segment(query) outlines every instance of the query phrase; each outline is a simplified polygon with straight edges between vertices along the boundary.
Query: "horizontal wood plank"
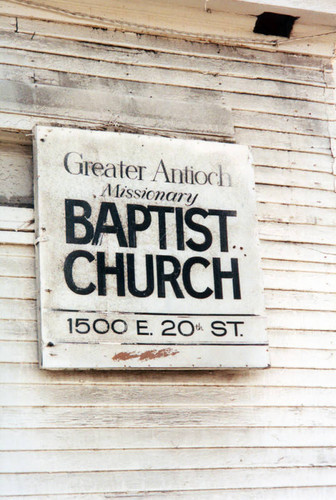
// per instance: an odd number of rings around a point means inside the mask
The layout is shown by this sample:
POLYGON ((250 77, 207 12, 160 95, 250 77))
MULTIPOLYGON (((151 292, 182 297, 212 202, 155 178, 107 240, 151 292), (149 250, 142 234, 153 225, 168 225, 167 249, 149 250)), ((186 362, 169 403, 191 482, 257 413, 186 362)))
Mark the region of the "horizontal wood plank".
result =
POLYGON ((270 348, 271 360, 271 366, 278 368, 305 368, 322 369, 335 370, 331 375, 333 380, 335 380, 336 356, 336 351, 331 351, 333 352, 323 350, 278 348, 270 348))
MULTIPOLYGON (((328 311, 336 311, 336 293, 318 293, 302 291, 303 292, 294 292, 286 290, 265 290, 265 304, 267 309, 278 309, 280 308, 286 310, 316 310, 316 309, 328 311)), ((278 285, 274 284, 274 288, 278 285)))
MULTIPOLYGON (((201 371, 165 371, 161 372, 153 371, 97 371, 93 372, 87 371, 76 372, 66 371, 43 371, 38 368, 36 358, 35 362, 27 363, 4 361, 0 364, 0 377, 1 383, 12 384, 79 384, 96 384, 100 387, 105 386, 125 384, 135 386, 139 384, 144 385, 201 386, 233 386, 256 387, 260 386, 269 387, 307 387, 336 388, 335 372, 331 369, 320 370, 305 368, 287 368, 286 370, 274 368, 263 370, 249 370, 201 371)), ((303 346, 293 344, 299 349, 303 346)), ((291 334, 295 338, 295 331, 291 334)), ((307 349, 312 347, 307 345, 307 349)), ((331 347, 327 345, 326 349, 331 347)))
MULTIPOLYGON (((0 189, 0 202, 2 205, 7 204, 15 204, 17 203, 24 204, 32 202, 33 189, 32 172, 32 159, 27 150, 23 152, 2 143, 0 146, 0 174, 1 178, 0 189)), ((7 218, 6 208, 4 206, 1 210, 3 214, 1 218, 1 229, 6 229, 11 220, 7 218)))
POLYGON ((322 173, 281 168, 272 168, 260 166, 255 166, 255 179, 256 183, 284 186, 288 186, 327 190, 334 191, 334 176, 330 173, 322 173))
MULTIPOLYGON (((27 2, 16 8, 10 2, 4 2, 1 11, 8 15, 41 19, 69 23, 75 25, 93 26, 108 29, 126 30, 136 33, 150 33, 184 39, 242 46, 254 46, 272 51, 297 52, 312 55, 332 56, 332 26, 321 26, 309 25, 308 29, 304 22, 297 21, 294 27, 292 40, 288 41, 280 37, 270 37, 253 33, 254 20, 253 16, 245 15, 236 15, 232 12, 223 12, 221 4, 215 4, 215 9, 195 9, 192 4, 186 4, 179 2, 167 4, 163 2, 156 2, 154 6, 139 8, 136 1, 129 5, 129 9, 125 9, 124 4, 116 2, 106 10, 102 18, 100 8, 85 4, 67 3, 60 8, 59 3, 55 9, 55 4, 43 5, 42 10, 36 3, 33 8, 27 2), (178 10, 179 16, 175 18, 178 10), (186 19, 188 25, 186 30, 186 19), (311 39, 312 35, 317 35, 311 39)), ((324 15, 321 22, 328 24, 328 17, 324 15)))
MULTIPOLYGON (((138 491, 133 493, 118 493, 118 498, 124 498, 141 500, 160 500, 170 498, 173 494, 175 499, 180 500, 188 500, 196 498, 199 500, 207 500, 210 498, 213 500, 221 500, 226 496, 233 500, 255 500, 256 495, 264 500, 283 500, 285 494, 288 499, 291 495, 295 495, 295 500, 306 500, 309 495, 313 498, 319 498, 319 500, 329 500, 336 492, 336 487, 330 486, 308 487, 306 486, 302 487, 297 487, 260 488, 244 489, 223 489, 209 490, 209 489, 182 491, 173 491, 165 492, 161 491, 153 492, 142 492, 138 491)), ((75 494, 67 495, 34 495, 34 500, 105 500, 109 492, 104 493, 75 494)), ((22 496, 11 495, 11 500, 21 500, 22 496)))
MULTIPOLYGON (((315 387, 336 388, 335 372, 331 369, 317 370, 313 368, 295 368, 291 367, 285 370, 272 367, 266 371, 260 370, 248 370, 202 371, 198 372, 188 371, 165 371, 161 372, 135 371, 97 371, 93 372, 87 371, 76 372, 66 371, 43 371, 38 368, 36 360, 29 363, 10 362, 10 360, 4 361, 0 364, 0 379, 2 383, 13 384, 96 384, 100 386, 127 384, 165 385, 169 384, 178 386, 201 385, 258 387, 256 386, 293 387, 315 387)), ((303 346, 294 343, 294 347, 299 349, 303 346)), ((312 345, 307 345, 306 349, 311 349, 312 345)), ((331 349, 330 345, 326 345, 325 349, 331 349)), ((295 331, 291 334, 295 338, 295 331)), ((286 347, 279 343, 279 347, 286 347)), ((316 345, 312 347, 318 349, 316 345)), ((287 346, 290 347, 290 341, 287 346)))
POLYGON ((140 429, 132 428, 83 428, 69 429, 65 428, 33 429, 0 429, 0 449, 5 451, 36 450, 80 450, 101 449, 105 450, 118 449, 134 449, 136 443, 138 448, 164 449, 197 448, 207 447, 212 449, 221 448, 228 448, 227 453, 232 448, 243 447, 247 450, 256 447, 298 447, 302 450, 306 447, 328 447, 336 445, 336 427, 324 428, 315 428, 313 433, 310 427, 274 427, 267 433, 261 427, 195 428, 190 427, 178 428, 160 428, 156 427, 140 429))
POLYGON ((36 299, 36 284, 34 278, 26 278, 22 277, 18 278, 8 277, 0 277, 0 298, 28 299, 36 299))
POLYGON ((330 140, 331 139, 311 136, 308 142, 305 136, 297 134, 296 135, 282 132, 277 132, 265 130, 255 131, 251 124, 251 128, 245 128, 235 127, 235 135, 237 143, 257 147, 267 147, 270 143, 274 149, 284 150, 288 150, 290 149, 296 151, 310 152, 329 155, 330 153, 330 140))
POLYGON ((35 240, 35 236, 33 232, 6 231, 0 231, 0 240, 1 244, 22 245, 33 245, 35 240))
POLYGON ((266 130, 312 136, 328 137, 330 132, 329 131, 327 120, 306 118, 300 118, 288 116, 282 116, 278 114, 258 113, 250 111, 235 109, 233 114, 235 125, 241 128, 251 128, 252 124, 254 129, 261 130, 266 130))
POLYGON ((269 289, 288 290, 315 292, 334 292, 336 289, 336 276, 332 274, 328 275, 318 273, 300 272, 298 271, 294 273, 287 271, 280 271, 270 270, 266 269, 263 274, 265 287, 269 289))
POLYGON ((146 406, 157 407, 168 407, 172 406, 189 407, 228 407, 232 408, 239 406, 272 407, 296 406, 299 400, 301 406, 314 407, 336 407, 336 389, 328 388, 272 388, 227 387, 178 387, 161 385, 157 386, 116 386, 107 388, 86 384, 78 392, 78 385, 54 385, 51 391, 49 385, 38 385, 34 386, 9 384, 3 386, 0 401, 0 406, 15 406, 82 407, 109 407, 113 408, 130 406, 142 407, 146 406))
POLYGON ((313 207, 279 204, 281 203, 275 203, 259 202, 257 205, 257 216, 259 221, 265 222, 288 223, 296 224, 315 225, 320 227, 325 226, 336 226, 336 214, 334 209, 330 208, 313 207))
POLYGON ((308 408, 299 406, 289 407, 260 407, 237 407, 232 408, 218 407, 213 408, 195 407, 190 408, 172 407, 167 407, 163 412, 161 408, 150 407, 146 408, 136 407, 127 408, 119 407, 100 408, 94 407, 83 408, 77 407, 70 408, 56 407, 51 408, 43 407, 22 407, 4 408, 2 412, 6 423, 6 428, 71 428, 76 427, 85 428, 98 427, 141 428, 160 427, 188 427, 192 425, 199 428, 210 427, 242 427, 246 426, 253 427, 294 427, 300 425, 306 427, 312 426, 327 427, 333 427, 336 413, 335 408, 308 408))
POLYGON ((268 259, 289 261, 291 262, 295 261, 304 262, 323 262, 332 264, 336 264, 336 249, 334 245, 327 246, 315 244, 292 243, 288 242, 276 242, 264 240, 261 243, 262 254, 263 258, 268 259))
POLYGON ((114 450, 74 451, 42 451, 0 452, 0 461, 3 465, 1 473, 41 473, 109 471, 136 470, 166 470, 207 469, 257 467, 277 468, 281 462, 286 463, 286 467, 306 467, 312 464, 316 467, 336 465, 336 451, 334 447, 323 448, 319 447, 294 449, 290 448, 257 448, 252 449, 240 448, 231 449, 229 453, 222 448, 184 449, 177 449, 151 450, 145 449, 141 451, 141 461, 139 457, 139 450, 114 450))
MULTIPOLYGON (((89 89, 73 89, 35 84, 34 86, 0 80, 0 94, 3 100, 0 104, 3 112, 25 115, 44 118, 48 115, 52 120, 65 118, 79 120, 84 123, 91 122, 113 126, 120 123, 125 127, 166 131, 196 134, 198 136, 204 135, 221 136, 228 139, 232 138, 233 132, 231 121, 231 116, 220 98, 215 102, 203 103, 203 108, 183 99, 176 99, 172 106, 167 107, 165 100, 159 97, 151 99, 125 93, 116 99, 113 93, 102 91, 93 91, 89 89), (195 120, 190 121, 191 114, 195 120), (22 96, 17 100, 17 95, 22 96), (205 124, 200 128, 200 123, 205 124)), ((27 125, 19 120, 18 127, 23 130, 27 125)), ((2 126, 6 126, 6 116, 4 116, 2 126)))
POLYGON ((260 239, 265 240, 290 242, 299 243, 311 243, 331 245, 336 245, 335 229, 331 226, 321 226, 308 224, 302 225, 283 223, 261 222, 258 225, 260 239))
POLYGON ((291 150, 286 151, 282 150, 272 149, 269 144, 267 148, 253 147, 252 150, 252 154, 255 164, 261 166, 286 168, 300 170, 311 171, 315 173, 320 172, 327 172, 332 173, 333 169, 332 165, 334 160, 330 156, 313 153, 298 152, 291 150))
MULTIPOLYGON (((128 81, 134 81, 147 83, 166 84, 181 87, 186 87, 225 91, 235 93, 256 94, 255 80, 245 77, 227 76, 214 71, 192 72, 177 68, 168 67, 136 66, 132 64, 100 61, 80 57, 72 58, 56 54, 46 54, 42 52, 35 52, 28 50, 16 50, 6 47, 0 48, 0 63, 5 65, 63 72, 79 75, 84 74, 104 78, 111 78, 128 81)), ((295 99, 319 103, 333 104, 333 94, 331 89, 311 85, 293 84, 282 81, 272 81, 272 76, 267 80, 258 78, 258 95, 278 97, 288 99, 295 99)))
POLYGON ((335 319, 335 312, 317 311, 299 311, 301 310, 293 311, 289 310, 285 311, 272 309, 267 310, 267 322, 268 328, 277 329, 310 330, 315 330, 334 331, 335 319))
POLYGON ((34 212, 32 209, 24 208, 9 207, 3 206, 1 210, 0 230, 28 231, 34 232, 34 212))
POLYGON ((93 30, 89 27, 77 25, 70 25, 66 23, 48 22, 36 19, 32 20, 26 17, 18 17, 18 31, 22 33, 41 35, 59 39, 84 41, 110 46, 135 47, 146 50, 154 50, 162 52, 190 55, 199 55, 203 57, 218 58, 248 62, 252 60, 256 62, 260 60, 273 65, 317 69, 322 69, 327 61, 313 55, 291 54, 285 54, 280 51, 273 51, 240 47, 227 45, 199 43, 195 41, 191 44, 186 41, 172 37, 157 37, 154 42, 152 35, 144 34, 137 34, 125 31, 120 31, 109 29, 101 29, 93 30))
POLYGON ((261 202, 269 202, 283 204, 291 204, 301 206, 305 206, 331 208, 335 208, 335 193, 312 189, 288 187, 264 185, 258 184, 260 185, 256 185, 257 200, 261 202))
POLYGON ((35 261, 34 256, 10 256, 4 255, 0 253, 0 275, 1 277, 5 276, 12 277, 12 276, 20 278, 35 278, 35 261))
POLYGON ((279 330, 273 330, 269 329, 268 331, 271 347, 293 348, 300 349, 300 348, 309 349, 309 348, 316 349, 331 349, 335 350, 336 346, 336 332, 326 331, 304 330, 287 330, 283 329, 279 330))
POLYGON ((334 468, 307 467, 305 468, 279 468, 275 471, 271 468, 253 469, 231 469, 197 470, 169 471, 142 471, 140 476, 139 472, 98 472, 74 473, 34 474, 6 475, 1 478, 1 490, 3 495, 14 495, 24 491, 26 495, 39 494, 56 494, 76 492, 80 483, 81 493, 91 493, 110 491, 119 492, 130 492, 140 490, 150 491, 161 490, 164 481, 166 491, 204 489, 208 487, 210 482, 213 489, 266 487, 334 485, 334 468))
POLYGON ((16 257, 28 258, 33 259, 35 258, 35 249, 33 245, 25 245, 7 244, 3 244, 1 245, 0 246, 0 256, 3 258, 12 259, 13 257, 14 261, 16 257))
POLYGON ((36 301, 32 300, 28 301, 26 300, 0 299, 0 315, 2 319, 7 320, 23 320, 36 321, 36 301))
MULTIPOLYGON (((261 54, 258 61, 236 61, 224 56, 203 57, 198 54, 168 53, 151 48, 147 50, 140 47, 123 47, 116 42, 114 47, 108 47, 104 44, 90 43, 80 43, 76 41, 71 41, 64 38, 60 40, 51 37, 41 36, 35 32, 33 37, 29 34, 21 33, 20 31, 11 33, 7 30, 0 33, 0 47, 53 55, 63 55, 68 57, 102 61, 136 66, 174 69, 206 74, 216 74, 228 76, 264 80, 262 79, 325 87, 325 77, 322 71, 315 71, 311 69, 271 65, 263 62, 261 54)), ((116 33, 116 40, 119 35, 116 33)))

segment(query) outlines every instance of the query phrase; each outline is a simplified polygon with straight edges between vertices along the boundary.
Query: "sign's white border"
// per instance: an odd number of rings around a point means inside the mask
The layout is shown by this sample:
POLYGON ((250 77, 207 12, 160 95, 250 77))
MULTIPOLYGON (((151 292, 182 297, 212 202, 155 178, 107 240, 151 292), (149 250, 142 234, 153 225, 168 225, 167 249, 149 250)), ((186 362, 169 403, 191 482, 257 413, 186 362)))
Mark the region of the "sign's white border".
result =
POLYGON ((265 367, 269 366, 263 297, 263 289, 256 222, 253 172, 248 147, 237 145, 64 128, 36 127, 34 133, 36 235, 39 299, 40 367, 50 369, 118 369, 122 368, 191 369, 265 367))

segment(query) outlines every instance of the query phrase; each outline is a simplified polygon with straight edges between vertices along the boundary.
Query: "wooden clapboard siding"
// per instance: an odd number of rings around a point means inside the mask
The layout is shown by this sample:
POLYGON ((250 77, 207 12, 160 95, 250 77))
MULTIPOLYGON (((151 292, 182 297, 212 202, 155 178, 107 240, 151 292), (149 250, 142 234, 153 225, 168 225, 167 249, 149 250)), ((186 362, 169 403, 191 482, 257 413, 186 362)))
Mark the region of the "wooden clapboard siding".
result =
POLYGON ((202 387, 173 388, 169 385, 129 387, 126 393, 123 387, 111 387, 107 392, 105 387, 101 388, 94 384, 87 384, 78 391, 78 385, 72 385, 68 384, 65 388, 58 385, 53 386, 51 391, 50 386, 31 387, 26 384, 22 385, 18 384, 15 388, 14 394, 11 386, 3 388, 0 397, 1 406, 8 406, 19 407, 32 406, 37 407, 43 405, 50 407, 104 407, 133 406, 135 401, 145 407, 160 406, 164 407, 177 406, 185 407, 189 403, 190 408, 205 406, 211 408, 223 407, 250 406, 252 401, 255 407, 274 406, 278 407, 289 406, 295 406, 298 400, 305 406, 313 407, 330 406, 336 406, 336 389, 330 388, 277 388, 271 387, 267 388, 261 387, 254 388, 248 387, 208 387, 206 395, 202 387))
POLYGON ((228 468, 220 469, 153 470, 97 472, 89 472, 55 473, 51 474, 35 473, 15 475, 9 475, 1 491, 7 496, 16 495, 25 490, 28 495, 41 494, 47 495, 52 492, 57 494, 76 493, 80 484, 83 493, 111 492, 111 486, 117 491, 123 491, 127 490, 128 494, 137 492, 139 487, 144 491, 162 491, 162 485, 169 485, 164 489, 173 495, 176 490, 195 491, 195 476, 200 489, 208 489, 210 483, 213 490, 224 489, 257 488, 287 487, 308 486, 313 482, 315 486, 333 485, 335 471, 333 467, 306 467, 290 468, 280 467, 278 468, 256 468, 252 471, 246 468, 232 469, 228 468), (283 473, 284 480, 279 480, 279 472, 283 473))
MULTIPOLYGON (((266 500, 282 500, 284 497, 297 500, 306 500, 311 494, 311 498, 316 498, 317 494, 319 499, 324 500, 328 500, 336 491, 334 487, 321 487, 285 488, 281 487, 279 488, 272 488, 272 490, 261 488, 250 490, 234 490, 230 489, 224 490, 217 489, 215 490, 191 490, 188 492, 175 491, 166 493, 161 491, 157 492, 136 492, 132 494, 118 494, 118 498, 146 499, 155 500, 159 500, 173 497, 179 500, 197 498, 201 500, 206 500, 213 497, 216 500, 221 500, 226 497, 235 500, 248 500, 255 499, 257 495, 266 500)), ((69 500, 105 500, 106 494, 93 493, 95 494, 73 495, 53 495, 33 496, 38 500, 69 500)), ((14 495, 10 498, 14 500, 22 497, 14 495)))
MULTIPOLYGON (((89 61, 101 61, 125 65, 127 59, 127 65, 124 69, 135 66, 151 68, 153 67, 164 68, 169 71, 183 69, 197 74, 218 75, 263 80, 269 80, 269 68, 267 63, 251 65, 249 61, 238 61, 223 54, 223 56, 214 55, 211 59, 211 67, 209 63, 209 56, 192 55, 160 51, 156 49, 154 60, 152 54, 129 47, 125 48, 118 44, 113 51, 110 47, 96 45, 92 43, 80 44, 76 41, 60 41, 54 38, 46 38, 35 33, 34 37, 29 33, 24 33, 20 25, 14 38, 10 32, 3 31, 1 36, 0 47, 15 49, 22 51, 23 56, 28 50, 34 53, 44 52, 44 54, 63 55, 68 57, 83 58, 89 61)), ((325 88, 325 78, 323 70, 312 72, 311 69, 298 69, 294 67, 275 66, 273 61, 269 61, 272 66, 272 80, 277 81, 303 84, 325 88)), ((12 59, 9 51, 7 63, 12 59)), ((27 67, 29 67, 29 58, 30 52, 28 52, 27 67)), ((2 50, 1 55, 7 55, 2 50)), ((89 70, 84 74, 90 74, 89 70)))
MULTIPOLYGON (((142 467, 147 470, 158 469, 176 469, 183 470, 191 468, 238 468, 252 465, 256 467, 277 467, 280 461, 285 461, 289 467, 300 467, 309 466, 313 461, 316 466, 335 466, 336 452, 334 448, 283 448, 236 448, 227 453, 221 448, 186 449, 181 447, 177 449, 170 449, 142 450, 142 467)), ((3 470, 7 473, 15 473, 18 467, 24 472, 44 473, 49 472, 64 472, 70 469, 77 472, 91 471, 95 467, 103 471, 124 470, 139 470, 139 452, 136 448, 128 450, 110 450, 84 451, 68 450, 60 451, 57 455, 52 451, 42 451, 0 452, 0 459, 4 464, 3 470), (16 463, 12 463, 14 458, 16 463)))
MULTIPOLYGON (((268 376, 257 370, 246 373, 231 371, 220 374, 203 372, 197 375, 178 373, 155 373, 151 375, 150 383, 154 385, 169 384, 188 386, 193 385, 207 386, 216 384, 218 386, 241 386, 254 387, 259 386, 286 387, 334 387, 333 370, 329 369, 318 370, 314 368, 293 368, 289 367, 285 370, 273 367, 268 376)), ((76 384, 80 385, 88 383, 107 386, 114 385, 130 384, 134 385, 148 383, 148 375, 138 371, 128 373, 114 372, 111 376, 104 372, 93 375, 89 373, 72 374, 66 371, 55 373, 51 371, 41 375, 38 369, 36 360, 30 363, 11 363, 6 360, 1 364, 0 377, 2 383, 13 384, 21 383, 30 384, 40 383, 47 384, 76 384)), ((297 337, 296 332, 288 331, 291 337, 297 337)), ((295 345, 298 351, 302 349, 302 345, 295 345)), ((323 331, 320 336, 328 336, 323 331)), ((306 337, 310 332, 304 332, 306 337)), ((287 347, 291 348, 290 341, 287 347)), ((312 351, 312 356, 316 353, 312 351)), ((278 441, 280 446, 282 441, 278 441)))
MULTIPOLYGON (((232 21, 223 44, 201 43, 203 35, 174 33, 154 38, 143 26, 141 36, 129 30, 93 29, 112 25, 96 19, 70 17, 66 12, 49 11, 3 1, 0 10, 0 50, 0 310, 0 382, 4 385, 0 397, 2 427, 0 438, 2 472, 0 498, 18 498, 90 500, 106 498, 247 499, 329 499, 335 495, 336 308, 335 171, 334 87, 331 64, 332 46, 330 35, 272 46, 266 37, 251 34, 252 19, 231 15, 220 18, 232 21), (251 146, 255 167, 258 225, 264 278, 267 319, 272 367, 268 370, 169 372, 124 371, 103 372, 40 371, 38 367, 31 132, 35 123, 74 126, 236 142, 251 146)), ((326 27, 300 25, 294 31, 298 37, 327 31, 326 27)))
MULTIPOLYGON (((244 406, 228 407, 183 406, 151 407, 142 406, 140 402, 135 401, 133 406, 89 407, 26 407, 5 407, 2 412, 8 428, 72 428, 111 427, 132 428, 191 427, 201 428, 214 427, 220 429, 224 427, 266 427, 270 429, 274 427, 333 427, 336 414, 336 409, 328 407, 309 407, 305 406, 273 407, 244 406)), ((197 431, 194 438, 197 439, 197 431)), ((307 480, 309 484, 309 476, 307 480)))
POLYGON ((324 428, 312 433, 311 428, 302 426, 293 428, 273 427, 271 433, 266 433, 260 428, 221 428, 198 429, 198 440, 195 439, 195 429, 191 427, 175 428, 138 429, 106 428, 77 429, 75 433, 72 429, 8 429, 1 431, 1 450, 7 451, 30 450, 40 451, 71 450, 91 450, 95 448, 102 450, 125 450, 134 449, 135 442, 139 448, 150 450, 161 449, 172 449, 177 450, 181 448, 195 449, 210 448, 214 450, 218 448, 235 450, 237 448, 248 450, 252 448, 277 449, 295 447, 299 449, 321 447, 330 448, 330 443, 334 443, 336 438, 334 428, 324 428))
MULTIPOLYGON (((328 15, 323 16, 323 26, 311 24, 307 25, 299 19, 295 24, 291 40, 285 40, 281 37, 257 35, 252 33, 255 22, 255 15, 237 15, 232 12, 223 12, 228 9, 221 2, 208 9, 208 4, 202 6, 197 2, 187 2, 180 0, 171 1, 168 6, 163 0, 152 3, 147 2, 140 6, 136 0, 128 2, 126 7, 122 1, 114 1, 111 5, 100 1, 93 4, 88 1, 69 1, 51 0, 40 2, 27 0, 18 4, 3 0, 0 13, 26 18, 43 19, 93 27, 120 29, 138 33, 149 33, 168 36, 179 39, 210 41, 229 45, 262 47, 272 51, 278 50, 282 52, 314 54, 332 56, 333 26, 328 26, 328 15), (311 43, 311 36, 315 37, 314 43, 311 43)), ((9 23, 5 21, 4 26, 9 27, 9 23)))
MULTIPOLYGON (((69 22, 61 23, 44 21, 42 17, 35 16, 34 20, 26 16, 20 16, 18 12, 16 18, 0 17, 0 28, 10 31, 16 30, 22 33, 38 36, 42 35, 57 39, 81 41, 108 46, 153 50, 153 37, 145 33, 133 33, 128 30, 116 30, 92 29, 92 25, 88 27, 77 24, 75 29, 69 22)), ((188 55, 194 57, 200 56, 212 58, 220 58, 224 56, 230 60, 236 60, 244 62, 249 62, 253 61, 258 64, 270 64, 274 66, 289 67, 299 67, 305 69, 311 68, 323 70, 326 66, 325 59, 310 54, 309 58, 301 54, 301 51, 296 52, 294 47, 293 51, 288 51, 284 54, 281 46, 276 50, 266 50, 262 59, 255 56, 250 47, 246 49, 243 44, 220 44, 202 43, 195 41, 191 44, 185 43, 183 39, 176 37, 156 37, 154 51, 159 52, 188 55)))

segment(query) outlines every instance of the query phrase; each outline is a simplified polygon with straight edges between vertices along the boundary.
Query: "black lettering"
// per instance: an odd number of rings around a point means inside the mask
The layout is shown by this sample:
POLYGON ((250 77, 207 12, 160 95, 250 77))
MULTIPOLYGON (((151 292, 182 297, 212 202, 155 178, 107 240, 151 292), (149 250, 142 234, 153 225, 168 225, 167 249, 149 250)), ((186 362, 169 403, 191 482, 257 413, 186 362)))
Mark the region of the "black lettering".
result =
POLYGON ((240 284, 239 278, 238 259, 236 258, 231 258, 231 271, 222 271, 220 258, 213 258, 214 285, 215 291, 215 299, 223 299, 222 279, 232 279, 233 293, 234 299, 241 299, 240 284))
POLYGON ((136 248, 136 234, 138 231, 142 231, 146 230, 149 226, 151 222, 151 216, 149 210, 145 207, 141 205, 135 205, 127 205, 128 229, 129 243, 129 247, 136 248), (136 212, 141 212, 143 216, 143 221, 139 223, 136 222, 136 212))
POLYGON ((134 165, 130 165, 126 167, 125 170, 126 177, 130 179, 137 179, 137 167, 134 166, 134 165), (133 175, 134 174, 136 175, 133 175))
POLYGON ((98 172, 102 172, 100 171, 104 170, 104 166, 99 162, 97 162, 92 165, 92 173, 96 176, 100 176, 103 174, 98 172))
POLYGON ((168 281, 171 285, 176 297, 179 298, 184 298, 182 291, 177 281, 177 279, 181 272, 181 267, 180 263, 176 257, 172 256, 165 256, 157 255, 157 269, 158 291, 158 297, 162 298, 166 297, 165 283, 168 281), (166 262, 172 263, 173 269, 171 272, 165 272, 164 268, 166 262))
POLYGON ((147 320, 138 320, 136 321, 137 335, 149 335, 150 333, 147 328, 148 328, 148 324, 147 320))
POLYGON ((113 266, 105 266, 105 252, 97 252, 97 264, 98 286, 98 295, 106 296, 106 274, 116 275, 117 283, 117 296, 125 296, 125 287, 124 266, 123 253, 116 253, 116 265, 112 267, 113 266))
POLYGON ((91 215, 91 207, 89 203, 83 200, 65 199, 65 212, 66 234, 66 243, 83 244, 87 244, 92 240, 93 234, 93 228, 92 224, 88 220, 91 215), (85 233, 83 237, 75 236, 75 225, 80 225, 85 228, 85 233), (83 209, 83 214, 78 216, 75 215, 75 207, 79 207, 83 209))
POLYGON ((127 247, 127 241, 117 209, 115 203, 106 202, 102 202, 97 222, 96 229, 93 240, 92 239, 92 244, 97 245, 99 238, 102 233, 111 233, 116 234, 118 241, 120 247, 127 247), (108 214, 110 214, 114 225, 105 225, 107 218, 108 214))
POLYGON ((184 238, 184 234, 183 213, 183 209, 179 207, 177 207, 175 212, 176 222, 176 229, 177 249, 179 250, 183 250, 185 249, 184 238))
POLYGON ((185 216, 185 222, 189 228, 204 235, 204 239, 203 243, 198 243, 191 239, 191 238, 186 241, 186 245, 191 249, 195 251, 201 251, 199 252, 205 251, 211 247, 212 241, 212 235, 210 230, 206 227, 200 224, 193 221, 193 215, 199 215, 204 218, 208 217, 208 213, 206 210, 199 208, 192 208, 187 210, 185 216))
POLYGON ((227 221, 227 217, 236 217, 237 213, 236 211, 220 210, 210 209, 208 213, 209 213, 210 216, 218 216, 219 218, 219 222, 220 244, 220 248, 221 252, 228 252, 228 242, 227 221))
POLYGON ((66 171, 73 175, 79 175, 83 173, 83 166, 81 162, 74 162, 75 165, 77 165, 76 168, 77 171, 75 172, 70 170, 69 161, 70 154, 71 155, 78 155, 81 160, 82 160, 82 155, 78 153, 74 152, 69 152, 65 155, 64 160, 64 166, 66 171))
POLYGON ((206 184, 208 180, 207 174, 203 171, 197 171, 195 174, 195 180, 197 184, 202 185, 206 184), (203 176, 203 181, 202 183, 199 179, 199 174, 202 174, 203 176))
POLYGON ((166 226, 166 213, 172 213, 174 212, 174 208, 170 207, 160 206, 148 206, 148 209, 152 212, 157 212, 158 214, 159 236, 159 248, 162 249, 167 249, 166 226))
POLYGON ((227 330, 225 327, 225 323, 221 321, 213 321, 211 324, 211 328, 214 329, 210 332, 214 335, 217 336, 224 336, 227 334, 227 330))
MULTIPOLYGON (((236 325, 244 324, 244 322, 232 321, 227 321, 227 324, 233 324, 234 326, 234 331, 236 338, 238 335, 238 326, 236 325)), ((240 334, 241 336, 243 335, 241 334, 240 334)))
POLYGON ((184 265, 183 270, 183 280, 184 286, 188 294, 193 297, 201 299, 207 298, 214 292, 208 287, 202 292, 196 291, 192 285, 191 280, 191 268, 196 264, 203 265, 206 269, 210 264, 210 262, 204 258, 200 257, 192 257, 187 260, 184 265))
POLYGON ((165 178, 165 182, 170 183, 169 177, 166 170, 163 160, 161 159, 158 167, 154 176, 152 180, 155 182, 158 174, 163 174, 165 178))
POLYGON ((73 267, 74 263, 77 258, 86 258, 90 262, 94 261, 94 256, 90 253, 86 251, 81 250, 77 250, 72 252, 66 257, 64 265, 64 274, 67 285, 74 293, 81 295, 87 295, 92 293, 97 287, 91 282, 87 287, 81 287, 77 286, 73 278, 73 267))
POLYGON ((131 294, 136 297, 146 297, 150 296, 153 292, 154 288, 154 275, 153 256, 148 254, 145 256, 146 262, 146 287, 144 290, 140 290, 136 287, 135 278, 135 261, 134 254, 127 254, 127 266, 128 284, 128 288, 131 294))

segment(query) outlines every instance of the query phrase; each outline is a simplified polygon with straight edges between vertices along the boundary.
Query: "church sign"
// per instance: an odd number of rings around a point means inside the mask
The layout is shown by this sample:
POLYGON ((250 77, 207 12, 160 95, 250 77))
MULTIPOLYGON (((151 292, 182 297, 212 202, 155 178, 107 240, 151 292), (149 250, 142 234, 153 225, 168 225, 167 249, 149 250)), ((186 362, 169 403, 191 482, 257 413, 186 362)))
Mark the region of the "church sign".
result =
POLYGON ((36 127, 34 142, 39 302, 40 366, 47 369, 118 369, 131 368, 158 369, 267 367, 268 359, 262 281, 256 224, 256 210, 253 173, 248 147, 222 143, 62 128, 36 127))

